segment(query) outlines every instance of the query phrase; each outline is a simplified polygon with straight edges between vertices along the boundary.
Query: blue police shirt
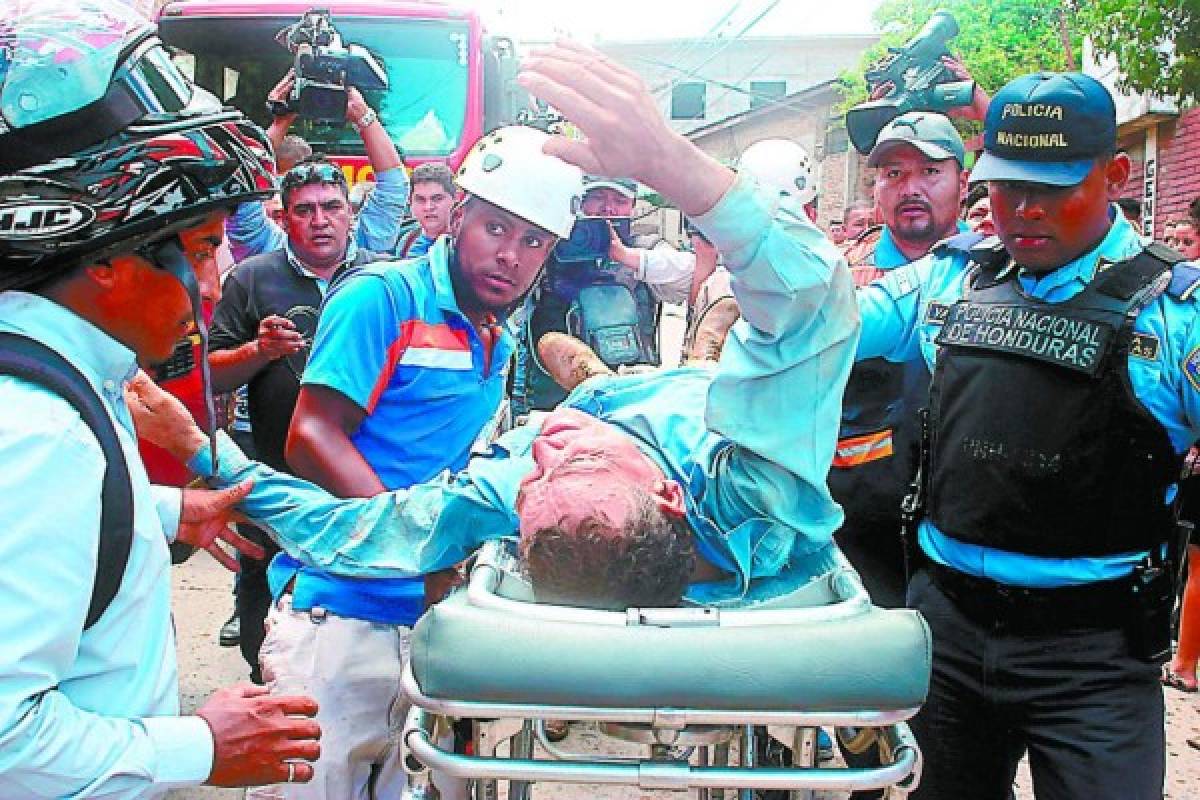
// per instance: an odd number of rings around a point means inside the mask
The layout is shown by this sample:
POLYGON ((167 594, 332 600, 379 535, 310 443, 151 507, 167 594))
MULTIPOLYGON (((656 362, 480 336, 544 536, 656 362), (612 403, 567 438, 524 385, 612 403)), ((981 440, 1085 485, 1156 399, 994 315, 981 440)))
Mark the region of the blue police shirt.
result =
MULTIPOLYGON (((933 371, 936 358, 935 338, 941 325, 938 315, 930 313, 931 304, 948 306, 962 299, 968 254, 940 247, 923 259, 891 272, 857 293, 863 326, 856 359, 881 357, 901 362, 920 355, 933 371)), ((1128 368, 1135 395, 1164 427, 1177 451, 1183 453, 1200 437, 1200 332, 1197 328, 1197 300, 1182 301, 1164 294, 1144 309, 1135 322, 1135 331, 1155 338, 1161 344, 1154 358, 1129 357, 1128 368)), ((1049 588, 1124 577, 1145 552, 1102 557, 1054 558, 1026 555, 970 544, 948 537, 926 518, 919 528, 919 543, 931 559, 966 573, 1014 586, 1049 588)), ((1051 302, 1064 302, 1077 294, 1093 279, 1101 261, 1120 262, 1137 254, 1143 246, 1138 236, 1122 215, 1117 214, 1110 230, 1097 247, 1052 272, 1039 276, 1020 272, 1019 281, 1031 296, 1051 302)))
MULTIPOLYGON (((879 269, 887 271, 909 264, 911 260, 900 251, 893 238, 888 228, 884 226, 875 248, 873 265, 879 269)), ((961 220, 956 223, 957 231, 966 232, 970 228, 961 220)))

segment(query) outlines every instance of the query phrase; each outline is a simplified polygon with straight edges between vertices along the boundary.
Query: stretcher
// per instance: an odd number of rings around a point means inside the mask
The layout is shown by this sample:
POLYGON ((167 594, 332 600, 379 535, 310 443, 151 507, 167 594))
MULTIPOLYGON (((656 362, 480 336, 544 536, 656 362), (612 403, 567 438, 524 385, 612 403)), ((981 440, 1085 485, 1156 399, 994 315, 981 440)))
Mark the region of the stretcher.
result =
POLYGON ((875 609, 849 563, 779 595, 737 607, 630 608, 625 613, 536 604, 510 541, 495 541, 481 549, 467 585, 430 610, 415 627, 402 686, 411 706, 402 735, 410 798, 434 797, 430 771, 465 780, 474 800, 497 798, 499 782, 507 782, 509 800, 527 798, 534 783, 624 784, 646 790, 692 791, 703 800, 773 790, 801 799, 823 790, 886 789, 889 797, 904 797, 918 782, 922 757, 906 722, 921 707, 928 689, 932 648, 928 627, 916 611, 875 609), (584 721, 595 725, 602 734, 640 745, 642 753, 632 758, 567 752, 546 736, 546 720, 584 721), (855 769, 817 760, 817 731, 836 727, 855 748, 877 748, 879 766, 855 769), (790 752, 785 764, 759 759, 766 741, 781 743, 790 752), (451 725, 470 728, 469 741, 464 748, 443 746, 451 725))

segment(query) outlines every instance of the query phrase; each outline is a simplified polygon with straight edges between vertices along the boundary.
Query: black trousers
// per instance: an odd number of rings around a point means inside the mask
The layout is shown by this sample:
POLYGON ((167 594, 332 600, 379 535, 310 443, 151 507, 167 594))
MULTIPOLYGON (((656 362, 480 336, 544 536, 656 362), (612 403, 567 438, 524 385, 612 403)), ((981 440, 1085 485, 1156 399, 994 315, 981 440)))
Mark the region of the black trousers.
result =
POLYGON ((237 530, 242 536, 263 546, 266 553, 265 559, 255 559, 239 554, 238 559, 241 569, 238 579, 235 607, 240 619, 240 649, 244 659, 250 668, 250 680, 258 685, 263 683, 259 662, 259 653, 265 634, 264 625, 272 600, 267 580, 267 567, 279 549, 265 532, 253 525, 237 524, 237 530))
POLYGON ((898 514, 894 519, 852 520, 848 517, 846 523, 835 534, 835 542, 860 575, 874 605, 886 608, 903 608, 906 604, 906 581, 904 571, 904 549, 900 531, 900 522, 898 514))
MULTIPOLYGON (((267 580, 267 567, 279 549, 266 533, 254 525, 238 524, 237 529, 242 536, 262 546, 266 553, 264 559, 254 559, 238 553, 239 569, 235 593, 235 608, 240 618, 240 650, 250 670, 250 680, 258 685, 263 683, 259 662, 259 653, 265 634, 264 625, 272 600, 267 580)), ((255 449, 252 437, 246 432, 235 431, 230 435, 248 457, 255 458, 255 449)))
POLYGON ((928 701, 911 723, 925 758, 923 776, 915 800, 1006 800, 1020 759, 1027 750, 1037 800, 1158 800, 1162 797, 1165 766, 1164 707, 1158 664, 1131 657, 1123 628, 1098 618, 1090 624, 1039 625, 1036 630, 998 615, 983 623, 978 613, 968 614, 933 580, 927 568, 916 573, 909 587, 909 605, 921 611, 931 627, 933 638, 933 675, 928 701))

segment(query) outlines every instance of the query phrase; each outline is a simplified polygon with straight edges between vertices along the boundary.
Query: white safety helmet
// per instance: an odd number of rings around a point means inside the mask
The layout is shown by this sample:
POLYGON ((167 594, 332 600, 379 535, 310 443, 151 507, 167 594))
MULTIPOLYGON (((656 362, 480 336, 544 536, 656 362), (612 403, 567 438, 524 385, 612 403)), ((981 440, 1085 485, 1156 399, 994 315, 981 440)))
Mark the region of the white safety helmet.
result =
POLYGON ((543 146, 550 138, 548 134, 529 126, 508 126, 482 136, 463 161, 455 180, 461 190, 480 198, 564 239, 569 237, 580 206, 583 192, 583 173, 579 168, 543 152, 543 146))
POLYGON ((764 186, 777 189, 781 193, 794 197, 802 206, 810 203, 817 196, 817 184, 813 161, 805 149, 792 141, 784 139, 768 139, 757 142, 746 149, 738 160, 738 170, 748 173, 764 186))

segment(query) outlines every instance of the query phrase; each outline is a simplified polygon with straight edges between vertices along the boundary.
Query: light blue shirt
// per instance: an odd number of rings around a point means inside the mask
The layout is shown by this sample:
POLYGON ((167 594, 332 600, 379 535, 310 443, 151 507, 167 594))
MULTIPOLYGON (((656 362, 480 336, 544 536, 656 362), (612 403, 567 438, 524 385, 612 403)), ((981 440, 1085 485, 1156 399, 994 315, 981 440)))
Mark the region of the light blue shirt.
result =
MULTIPOLYGON (((368 197, 356 218, 351 231, 351 244, 374 252, 388 253, 395 247, 401 222, 405 216, 409 187, 407 173, 403 167, 398 167, 376 174, 376 188, 368 197)), ((283 229, 267 215, 262 202, 247 202, 239 205, 226 221, 226 232, 235 261, 239 262, 249 257, 278 250, 287 244, 287 236, 283 229)), ((349 250, 346 259, 354 258, 349 250)))
POLYGON ((180 717, 175 639, 171 618, 168 539, 179 521, 180 491, 149 485, 121 389, 136 368, 133 353, 86 321, 43 297, 11 290, 0 294, 0 329, 36 338, 69 359, 87 378, 110 411, 125 454, 134 491, 134 537, 121 588, 105 614, 86 633, 83 627, 93 588, 105 460, 95 436, 68 402, 31 384, 0 375, 0 519, 4 520, 0 544, 0 638, 4 664, 0 676, 0 798, 76 797, 136 798, 157 796, 172 787, 198 784, 207 778, 213 764, 213 740, 207 724, 198 717, 180 717))
MULTIPOLYGON (((831 537, 844 518, 824 483, 836 442, 841 395, 851 367, 858 326, 850 275, 839 252, 790 200, 784 204, 742 177, 712 211, 694 221, 724 254, 743 316, 732 330, 716 371, 694 368, 643 375, 591 379, 573 392, 566 402, 619 428, 685 490, 688 517, 702 555, 732 574, 728 580, 691 586, 688 597, 701 602, 737 601, 755 592, 770 594, 825 572, 839 562, 831 537)), ((288 554, 329 572, 362 577, 422 574, 457 562, 487 539, 511 535, 517 528, 515 501, 520 480, 532 466, 530 448, 538 428, 531 425, 502 435, 486 456, 474 458, 463 472, 371 498, 340 500, 305 482, 246 461, 223 436, 219 484, 254 478, 255 488, 243 507, 249 515, 272 531, 288 554)), ((206 450, 195 456, 191 465, 204 475, 210 472, 206 450)))
MULTIPOLYGON (((941 327, 926 316, 931 301, 950 306, 962 297, 967 257, 962 253, 936 253, 891 272, 857 293, 863 324, 857 359, 881 356, 896 362, 923 356, 932 372, 937 354, 934 340, 941 327)), ((1163 426, 1179 454, 1185 452, 1200 435, 1200 336, 1197 326, 1197 301, 1181 301, 1164 294, 1142 311, 1135 323, 1135 331, 1153 336, 1161 343, 1156 359, 1129 358, 1128 367, 1135 395, 1163 426)), ((1106 557, 1054 558, 1025 555, 961 542, 944 534, 926 518, 920 525, 919 541, 930 558, 961 571, 1009 585, 1048 588, 1125 577, 1145 552, 1106 557)), ((1096 248, 1046 275, 1019 274, 1020 286, 1032 296, 1051 302, 1064 302, 1077 294, 1094 278, 1099 261, 1120 262, 1137 254, 1143 247, 1138 236, 1122 215, 1117 214, 1109 232, 1096 248)))
MULTIPOLYGON (((884 226, 881 231, 880 237, 875 248, 872 265, 879 269, 888 271, 912 262, 898 247, 888 227, 884 226)), ((969 230, 965 222, 960 220, 956 224, 957 229, 960 233, 969 230)))

